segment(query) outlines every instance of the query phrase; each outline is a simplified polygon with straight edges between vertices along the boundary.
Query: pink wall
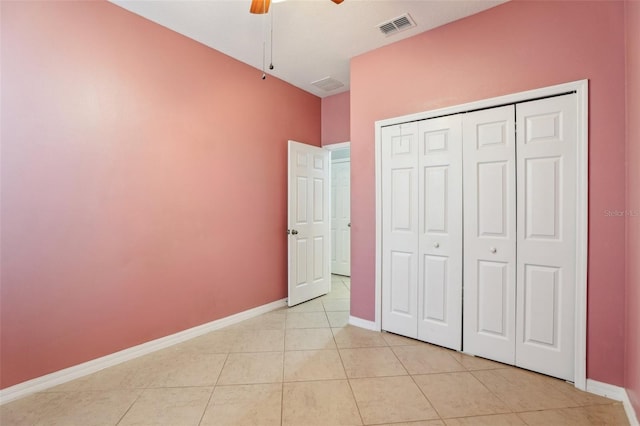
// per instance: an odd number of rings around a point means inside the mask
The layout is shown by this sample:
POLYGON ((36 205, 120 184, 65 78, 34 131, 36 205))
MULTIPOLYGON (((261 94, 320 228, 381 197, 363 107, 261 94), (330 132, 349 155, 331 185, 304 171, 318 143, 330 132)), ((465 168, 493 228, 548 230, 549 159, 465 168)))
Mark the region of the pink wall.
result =
POLYGON ((272 77, 263 82, 257 70, 105 2, 2 2, 1 6, 2 50, 2 175, 2 238, 0 370, 2 388, 160 337, 286 297, 286 145, 289 138, 320 145, 320 99, 272 77))
POLYGON ((627 53, 627 156, 627 210, 629 214, 627 218, 627 277, 626 298, 627 302, 626 357, 625 386, 636 413, 640 418, 640 261, 640 194, 640 119, 640 54, 640 1, 628 0, 624 3, 626 7, 627 53))
POLYGON ((350 141, 350 92, 344 92, 339 94, 333 95, 322 99, 322 104, 321 108, 322 114, 322 132, 321 139, 323 145, 350 141))
POLYGON ((358 202, 352 204, 352 315, 369 320, 374 320, 375 232, 374 123, 378 120, 581 79, 590 79, 590 201, 588 295, 588 378, 623 386, 624 359, 625 219, 605 217, 604 209, 625 209, 625 162, 624 4, 620 2, 537 2, 516 0, 481 13, 363 55, 353 59, 351 65, 351 110, 352 194, 358 202))

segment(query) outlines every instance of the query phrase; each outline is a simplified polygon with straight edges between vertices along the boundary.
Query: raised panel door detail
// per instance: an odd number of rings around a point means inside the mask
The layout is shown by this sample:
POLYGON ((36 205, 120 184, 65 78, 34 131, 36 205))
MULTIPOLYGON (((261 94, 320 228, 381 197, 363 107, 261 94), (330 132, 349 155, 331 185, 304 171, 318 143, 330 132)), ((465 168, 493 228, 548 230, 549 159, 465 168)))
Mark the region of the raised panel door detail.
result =
POLYGON ((326 219, 324 215, 325 211, 325 191, 324 187, 325 183, 324 179, 315 178, 313 181, 313 193, 314 201, 313 205, 314 209, 314 222, 324 222, 326 219))
POLYGON ((524 265, 525 270, 524 295, 524 343, 542 345, 554 348, 558 347, 558 320, 560 316, 558 311, 562 306, 562 302, 559 298, 561 281, 561 272, 559 268, 534 265, 524 265))
POLYGON ((428 154, 440 153, 448 151, 448 131, 441 130, 439 131, 429 132, 424 134, 424 151, 428 154))
POLYGON ((391 144, 391 156, 407 155, 412 154, 412 140, 413 136, 397 136, 392 139, 391 144))
POLYGON ((413 186, 414 174, 414 169, 398 169, 392 170, 391 177, 391 188, 392 192, 391 197, 391 227, 393 231, 410 231, 414 228, 412 215, 413 209, 413 194, 414 190, 413 186))
POLYGON ((552 113, 527 116, 525 120, 525 125, 524 129, 525 133, 525 143, 548 142, 556 142, 561 140, 562 131, 561 126, 563 121, 561 112, 554 112, 552 113))
POLYGON ((439 166, 435 167, 424 167, 424 189, 425 193, 424 198, 424 228, 427 233, 447 233, 447 221, 449 213, 448 208, 448 196, 450 189, 448 183, 448 167, 439 166))
POLYGON ((323 236, 316 236, 313 240, 314 248, 313 267, 313 280, 316 281, 321 280, 326 277, 324 275, 325 269, 324 246, 325 240, 323 236))
POLYGON ((297 264, 295 279, 296 286, 301 286, 306 285, 309 280, 308 273, 308 262, 306 262, 307 257, 308 253, 308 240, 305 238, 298 238, 295 243, 296 247, 296 257, 301 260, 297 264))
POLYGON ((324 170, 326 159, 324 156, 316 155, 314 155, 314 169, 320 171, 324 170))
POLYGON ((307 210, 308 204, 308 184, 307 186, 308 177, 298 176, 296 180, 296 189, 297 200, 296 205, 295 224, 301 224, 308 222, 307 210))
POLYGON ((411 304, 412 282, 415 278, 412 272, 413 253, 391 252, 391 280, 390 284, 392 288, 391 297, 391 311, 396 314, 411 315, 413 311, 411 304))
POLYGON ((348 228, 346 229, 341 231, 341 239, 344 243, 345 250, 341 251, 341 256, 339 260, 343 262, 349 262, 350 250, 349 252, 350 242, 350 232, 348 228))
POLYGON ((334 222, 337 218, 337 205, 336 182, 334 177, 332 175, 331 194, 331 218, 334 222))
POLYGON ((477 149, 491 148, 498 146, 505 146, 508 140, 507 133, 507 122, 503 121, 494 122, 482 123, 477 125, 477 149))
POLYGON ((508 264, 500 262, 480 261, 478 264, 478 304, 477 308, 478 316, 478 332, 506 338, 507 336, 507 326, 506 321, 508 317, 507 312, 508 308, 507 303, 508 280, 507 276, 508 264))
POLYGON ((485 236, 498 237, 506 237, 508 228, 507 203, 508 192, 507 177, 507 166, 506 162, 489 162, 478 164, 477 191, 477 196, 478 204, 477 211, 478 235, 481 237, 485 236))
POLYGON ((424 269, 422 284, 424 286, 423 309, 423 319, 432 321, 443 322, 447 322, 447 310, 448 264, 448 258, 440 256, 427 255, 423 257, 424 269))
POLYGON ((297 152, 296 155, 296 164, 297 166, 302 168, 306 168, 308 163, 308 157, 307 153, 303 152, 297 152))
POLYGON ((530 158, 525 160, 525 191, 524 198, 525 208, 526 238, 535 238, 556 239, 560 238, 561 214, 560 209, 561 191, 561 157, 549 157, 547 158, 530 158))
MULTIPOLYGON (((332 263, 336 262, 337 258, 337 232, 334 228, 331 231, 331 243, 332 247, 331 254, 331 259, 332 263)), ((334 273, 333 270, 332 268, 332 273, 334 273)))

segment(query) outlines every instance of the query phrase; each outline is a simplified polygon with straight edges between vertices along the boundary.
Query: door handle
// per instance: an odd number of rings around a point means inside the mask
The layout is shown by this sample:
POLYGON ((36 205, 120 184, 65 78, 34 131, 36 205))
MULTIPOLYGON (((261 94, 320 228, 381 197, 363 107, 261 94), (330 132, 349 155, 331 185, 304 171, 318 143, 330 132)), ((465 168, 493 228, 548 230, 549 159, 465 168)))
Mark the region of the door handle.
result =
POLYGON ((351 227, 351 223, 350 222, 346 225, 349 227, 351 227))
POLYGON ((294 229, 292 231, 291 229, 291 234, 293 235, 297 235, 298 233, 298 231, 294 229))

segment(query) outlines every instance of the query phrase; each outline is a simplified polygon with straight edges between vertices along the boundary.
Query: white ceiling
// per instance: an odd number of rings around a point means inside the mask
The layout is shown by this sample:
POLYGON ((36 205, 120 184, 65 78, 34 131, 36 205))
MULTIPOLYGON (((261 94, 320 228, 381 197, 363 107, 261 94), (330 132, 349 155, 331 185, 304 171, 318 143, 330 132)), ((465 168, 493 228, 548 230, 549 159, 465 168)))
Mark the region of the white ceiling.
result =
POLYGON ((502 3, 507 0, 412 0, 346 0, 338 6, 329 0, 289 0, 271 5, 269 15, 254 15, 249 13, 250 0, 110 0, 117 5, 257 68, 256 78, 261 78, 263 63, 263 47, 265 43, 267 75, 273 75, 317 96, 323 97, 349 90, 349 63, 351 58, 363 53, 479 12, 502 3), (408 12, 418 26, 388 37, 380 32, 378 25, 408 12), (328 92, 310 84, 314 81, 330 76, 344 83, 343 87, 328 92), (268 69, 271 53, 270 30, 273 19, 273 71, 268 69))

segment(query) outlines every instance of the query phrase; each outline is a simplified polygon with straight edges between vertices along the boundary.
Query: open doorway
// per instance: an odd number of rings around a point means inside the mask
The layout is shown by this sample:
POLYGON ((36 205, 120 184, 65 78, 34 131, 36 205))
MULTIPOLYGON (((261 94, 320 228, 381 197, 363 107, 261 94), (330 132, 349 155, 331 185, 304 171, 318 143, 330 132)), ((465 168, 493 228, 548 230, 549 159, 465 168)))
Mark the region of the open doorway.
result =
POLYGON ((350 232, 351 228, 350 209, 350 142, 328 145, 324 147, 330 151, 331 155, 331 265, 331 274, 345 277, 350 277, 351 273, 350 250, 350 232))

